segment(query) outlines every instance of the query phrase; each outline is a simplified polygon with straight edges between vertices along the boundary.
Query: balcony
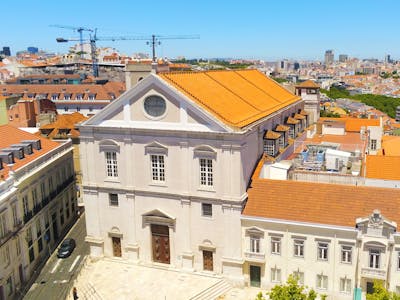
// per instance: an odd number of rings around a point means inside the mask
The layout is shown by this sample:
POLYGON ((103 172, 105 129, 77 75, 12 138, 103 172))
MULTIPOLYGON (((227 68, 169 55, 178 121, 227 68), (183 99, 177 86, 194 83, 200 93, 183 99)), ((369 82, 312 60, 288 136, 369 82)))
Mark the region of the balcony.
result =
POLYGON ((40 203, 36 204, 33 208, 33 213, 36 215, 39 211, 40 213, 40 211, 42 207, 40 203))
POLYGON ((265 263, 265 253, 258 252, 254 252, 246 251, 244 252, 245 258, 248 261, 261 263, 265 263))
POLYGON ((361 276, 370 278, 377 279, 386 280, 386 270, 382 269, 368 268, 361 268, 361 276))

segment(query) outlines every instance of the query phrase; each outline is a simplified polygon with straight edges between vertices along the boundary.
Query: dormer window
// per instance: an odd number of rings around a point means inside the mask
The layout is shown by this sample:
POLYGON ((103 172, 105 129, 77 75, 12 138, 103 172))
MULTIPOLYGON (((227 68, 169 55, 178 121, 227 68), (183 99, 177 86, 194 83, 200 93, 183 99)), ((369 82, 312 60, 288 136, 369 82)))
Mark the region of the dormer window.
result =
POLYGON ((58 96, 59 98, 58 94, 52 94, 52 100, 58 100, 58 96))
POLYGON ((64 94, 64 100, 70 100, 71 98, 71 94, 64 94))
POLYGON ((96 98, 96 94, 89 94, 88 99, 91 100, 95 100, 96 98))
POLYGON ((76 94, 76 100, 82 100, 83 98, 83 94, 76 94))

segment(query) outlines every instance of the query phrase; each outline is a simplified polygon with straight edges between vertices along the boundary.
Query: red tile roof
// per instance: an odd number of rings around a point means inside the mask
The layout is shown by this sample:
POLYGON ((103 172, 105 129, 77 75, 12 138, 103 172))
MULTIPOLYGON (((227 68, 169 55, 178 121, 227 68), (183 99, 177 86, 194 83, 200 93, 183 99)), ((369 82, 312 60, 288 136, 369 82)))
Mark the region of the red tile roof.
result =
MULTIPOLYGON (((33 153, 30 155, 26 155, 24 159, 18 160, 20 159, 15 158, 15 163, 12 167, 14 171, 20 168, 33 161, 37 158, 60 146, 60 144, 47 139, 38 137, 38 136, 8 125, 2 125, 0 128, 0 153, 1 149, 8 148, 13 144, 19 144, 23 140, 36 140, 40 139, 42 150, 37 150, 33 149, 33 153)), ((8 178, 9 168, 3 161, 3 168, 0 172, 0 176, 4 178, 8 178)))
POLYGON ((365 217, 371 214, 374 209, 379 209, 386 218, 400 224, 400 194, 399 189, 382 188, 358 186, 316 183, 285 180, 274 180, 254 178, 251 187, 248 191, 248 200, 242 215, 284 220, 330 225, 354 227, 356 218, 365 217))

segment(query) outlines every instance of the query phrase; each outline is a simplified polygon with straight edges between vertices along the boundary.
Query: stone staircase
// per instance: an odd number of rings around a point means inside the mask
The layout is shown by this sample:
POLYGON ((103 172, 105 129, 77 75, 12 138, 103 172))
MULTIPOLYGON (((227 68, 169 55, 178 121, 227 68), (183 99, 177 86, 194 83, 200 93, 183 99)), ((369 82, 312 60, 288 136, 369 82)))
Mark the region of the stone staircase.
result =
POLYGON ((228 282, 223 279, 222 279, 210 287, 202 291, 189 299, 190 300, 213 300, 217 299, 224 294, 229 291, 232 287, 228 282))

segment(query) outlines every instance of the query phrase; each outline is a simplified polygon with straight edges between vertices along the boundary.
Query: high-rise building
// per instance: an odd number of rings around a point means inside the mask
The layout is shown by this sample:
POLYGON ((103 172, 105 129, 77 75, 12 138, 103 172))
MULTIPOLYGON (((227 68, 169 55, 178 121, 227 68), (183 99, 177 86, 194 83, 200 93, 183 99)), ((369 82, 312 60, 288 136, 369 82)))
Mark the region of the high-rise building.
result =
POLYGON ((386 56, 385 54, 385 60, 384 58, 385 63, 391 63, 392 61, 390 55, 391 54, 387 54, 386 56))
POLYGON ((31 47, 33 46, 29 47, 28 46, 27 50, 29 53, 34 54, 38 53, 39 49, 36 47, 31 47))
POLYGON ((339 62, 346 62, 348 59, 348 55, 346 54, 340 54, 339 57, 339 62))
POLYGON ((0 50, 0 54, 4 55, 5 56, 11 56, 11 54, 10 47, 6 46, 5 46, 1 52, 0 50))
POLYGON ((334 51, 332 50, 326 50, 325 53, 325 65, 331 65, 334 61, 334 51))

